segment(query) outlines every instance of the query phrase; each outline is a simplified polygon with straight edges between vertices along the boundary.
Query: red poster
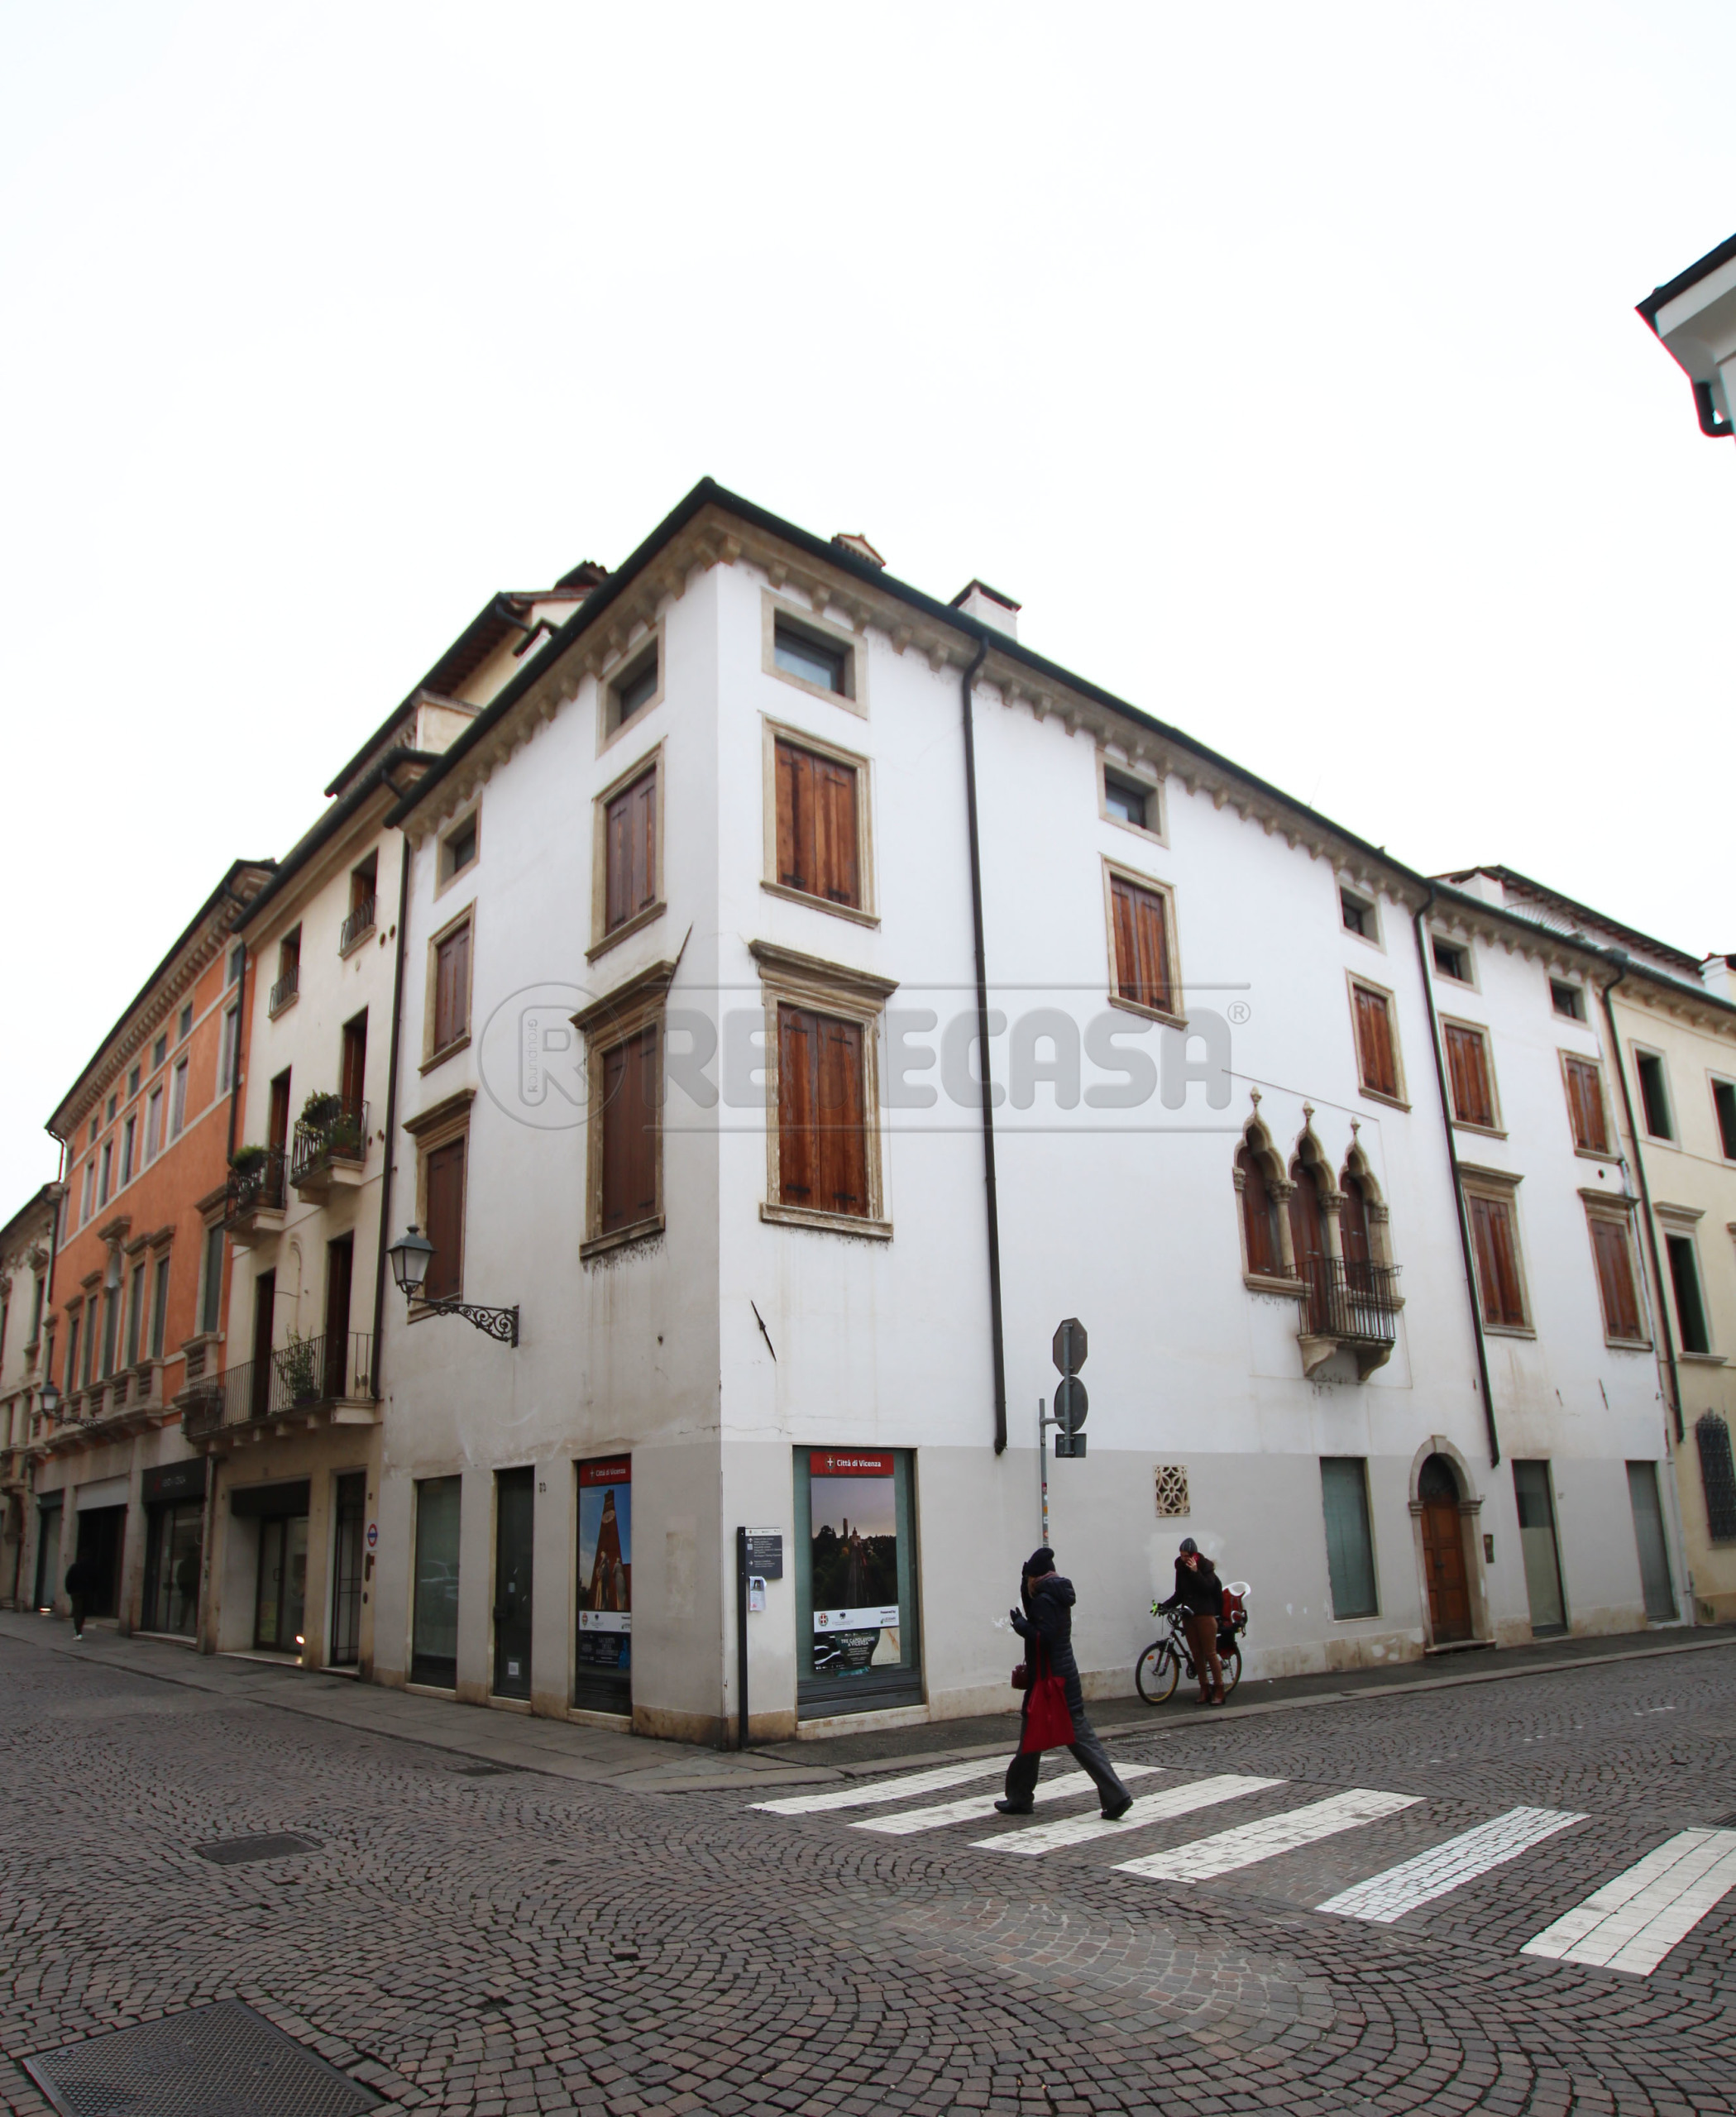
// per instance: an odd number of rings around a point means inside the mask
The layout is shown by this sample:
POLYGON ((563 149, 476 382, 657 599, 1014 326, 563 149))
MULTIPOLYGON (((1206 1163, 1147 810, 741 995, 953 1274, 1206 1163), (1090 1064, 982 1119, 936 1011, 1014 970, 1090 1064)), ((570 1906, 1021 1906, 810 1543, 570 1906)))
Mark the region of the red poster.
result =
POLYGON ((601 1485, 624 1484, 631 1482, 631 1460, 630 1456, 583 1462, 579 1465, 579 1481, 581 1488, 601 1485))
POLYGON ((827 1477, 889 1477, 894 1474, 894 1457, 892 1452, 815 1451, 811 1451, 811 1475, 827 1477))

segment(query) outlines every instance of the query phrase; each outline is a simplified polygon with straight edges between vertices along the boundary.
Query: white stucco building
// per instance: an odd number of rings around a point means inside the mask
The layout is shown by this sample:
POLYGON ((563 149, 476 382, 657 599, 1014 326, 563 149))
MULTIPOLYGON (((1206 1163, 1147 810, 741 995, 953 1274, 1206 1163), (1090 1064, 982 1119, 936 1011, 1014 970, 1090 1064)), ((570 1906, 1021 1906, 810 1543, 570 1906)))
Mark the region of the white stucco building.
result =
POLYGON ((715 1740, 738 1711, 736 1528, 780 1532, 785 1563, 746 1619, 753 1732, 817 1731, 862 1710, 946 1717, 1004 1704, 1018 1562, 1039 1539, 1036 1422, 1055 1324, 1076 1315, 1090 1330, 1088 1455, 1051 1469, 1051 1536, 1082 1594, 1077 1638, 1089 1689, 1123 1691, 1184 1532, 1252 1583, 1251 1673, 1366 1664, 1446 1647, 1671 1621, 1681 1602, 1659 1380, 1621 1155, 1576 1140, 1569 1059, 1601 1065, 1598 1026, 1557 1006, 1604 959, 1475 888, 1428 882, 1172 728, 1019 647, 1016 605, 978 582, 946 605, 890 577, 860 538, 821 542, 705 483, 534 651, 424 772, 395 814, 409 845, 390 1217, 428 1229, 430 1295, 520 1311, 517 1345, 388 1298, 371 1646, 377 1677, 543 1713, 628 1713, 643 1731, 715 1740), (1617 1242, 1631 1261, 1633 1314, 1606 1312, 1617 1242), (990 1138, 972 1064, 985 1021, 994 1102, 990 1138))

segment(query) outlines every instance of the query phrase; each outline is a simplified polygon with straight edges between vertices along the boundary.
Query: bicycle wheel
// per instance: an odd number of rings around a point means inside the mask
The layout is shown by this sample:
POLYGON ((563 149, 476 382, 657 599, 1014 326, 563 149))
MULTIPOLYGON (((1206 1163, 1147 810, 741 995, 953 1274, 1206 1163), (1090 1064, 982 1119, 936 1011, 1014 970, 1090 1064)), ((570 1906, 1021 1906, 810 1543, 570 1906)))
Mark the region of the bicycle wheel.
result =
POLYGON ((1141 1656, 1136 1667, 1136 1683, 1140 1696, 1147 1704, 1156 1705, 1168 1701, 1174 1695, 1179 1676, 1179 1664, 1170 1642, 1166 1638, 1153 1642, 1141 1656))
POLYGON ((1224 1677, 1224 1689, 1226 1699, 1233 1694, 1240 1680, 1242 1667, 1241 1651, 1238 1644, 1228 1655, 1221 1655, 1220 1659, 1224 1677))

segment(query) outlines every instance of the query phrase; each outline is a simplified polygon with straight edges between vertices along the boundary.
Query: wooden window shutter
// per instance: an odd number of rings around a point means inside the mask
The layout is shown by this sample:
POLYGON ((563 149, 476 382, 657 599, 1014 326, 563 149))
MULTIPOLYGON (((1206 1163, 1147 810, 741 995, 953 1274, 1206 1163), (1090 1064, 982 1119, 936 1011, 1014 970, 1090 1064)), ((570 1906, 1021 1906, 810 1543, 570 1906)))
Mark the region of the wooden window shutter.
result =
POLYGON ((1570 1056, 1566 1062, 1571 1115, 1576 1147, 1597 1152, 1608 1152, 1608 1137, 1600 1071, 1595 1064, 1570 1056))
POLYGON ((1469 1199, 1485 1323, 1522 1327, 1526 1321, 1519 1279, 1515 1234, 1510 1206, 1506 1202, 1474 1195, 1469 1199))
POLYGON ((1254 1275, 1281 1276, 1283 1267, 1274 1206, 1267 1181, 1251 1149, 1245 1146, 1239 1151, 1236 1161, 1243 1178, 1241 1198, 1248 1269, 1254 1275))
POLYGON ((650 1025, 605 1052, 603 1058, 604 1112, 600 1232, 605 1234, 650 1219, 657 1211, 658 1099, 658 1030, 650 1025))
POLYGON ((867 1216, 870 1210, 862 1026, 789 1006, 779 1009, 779 1136, 781 1202, 824 1211, 867 1216))
POLYGON ((428 1224, 425 1233, 434 1250, 427 1268, 423 1293, 428 1300, 457 1298, 461 1288, 462 1245, 466 1142, 461 1138, 432 1151, 428 1157, 425 1175, 428 1224))
POLYGON ((1357 1044, 1363 1087, 1395 1097, 1398 1093, 1398 1081, 1389 1001, 1384 993, 1358 984, 1354 989, 1357 1044))
POLYGON ((605 931, 610 931, 656 901, 656 771, 654 767, 609 802, 605 814, 606 877, 605 931))
POLYGON ((1591 1227, 1606 1331, 1610 1337, 1636 1340, 1643 1337, 1627 1231, 1620 1224, 1595 1218, 1591 1227))
POLYGON ((1119 876, 1111 877, 1117 987, 1121 997, 1165 1013, 1173 1011, 1165 899, 1158 892, 1144 889, 1119 876))
POLYGON ((1455 1116, 1466 1122, 1492 1128, 1494 1120, 1486 1042, 1481 1032, 1447 1024, 1444 1030, 1451 1090, 1455 1116))
POLYGON ((803 1207, 815 1206, 819 1172, 816 1164, 817 1072, 818 1020, 811 1012, 790 1006, 779 1006, 779 1159, 781 1202, 803 1207))
POLYGON ((777 878, 782 885, 858 909, 861 902, 857 815, 857 775, 855 767, 818 756, 780 738, 775 745, 777 878))
POLYGON ((820 1120, 818 1203, 823 1210, 866 1216, 868 1211, 866 1141, 863 1089, 863 1030, 859 1025, 824 1016, 818 1018, 820 1051, 819 1099, 820 1120))
POLYGON ((437 948, 434 1049, 442 1049, 464 1035, 467 1026, 468 967, 470 929, 467 923, 440 941, 437 948))

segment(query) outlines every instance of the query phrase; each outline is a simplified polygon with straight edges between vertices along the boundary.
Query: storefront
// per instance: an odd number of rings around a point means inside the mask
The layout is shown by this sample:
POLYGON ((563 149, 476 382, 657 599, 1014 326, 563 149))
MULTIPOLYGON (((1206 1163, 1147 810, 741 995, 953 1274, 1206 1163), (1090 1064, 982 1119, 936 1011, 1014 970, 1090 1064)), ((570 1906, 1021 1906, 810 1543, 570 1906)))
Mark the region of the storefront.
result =
POLYGON ((924 1702, 920 1656, 911 1450, 796 1450, 794 1490, 797 1628, 798 1713, 802 1718, 919 1704, 924 1702))
POLYGON ((252 1646, 260 1651, 299 1654, 304 1650, 308 1565, 310 1480, 305 1479, 239 1488, 231 1493, 231 1512, 233 1522, 253 1523, 258 1536, 252 1646))
POLYGON ((64 1512, 64 1496, 57 1493, 39 1503, 39 1511, 35 1601, 36 1610, 45 1613, 52 1608, 62 1587, 60 1557, 64 1512))
POLYGON ((578 1534, 577 1602, 571 1704, 576 1708, 629 1715, 632 1710, 631 1651, 632 1494, 630 1456, 616 1456, 577 1465, 578 1534))
POLYGON ((328 1665, 353 1668, 359 1662, 365 1561, 364 1542, 367 1479, 365 1471, 340 1474, 335 1479, 333 1532, 332 1618, 328 1665))
POLYGON ((200 1458, 143 1472, 141 1494, 146 1517, 146 1558, 140 1624, 142 1631, 189 1638, 195 1634, 203 1553, 204 1506, 208 1468, 207 1458, 200 1458))
POLYGON ((117 1617, 131 1482, 124 1474, 79 1485, 76 1515, 76 1555, 88 1582, 84 1600, 86 1616, 108 1619, 117 1617))
POLYGON ((461 1479, 457 1475, 418 1480, 415 1486, 414 1570, 409 1682, 448 1691, 457 1689, 461 1500, 461 1479))
POLYGON ((535 1472, 525 1467, 496 1473, 495 1566, 495 1584, 493 1694, 504 1698, 528 1701, 531 1693, 535 1472))

